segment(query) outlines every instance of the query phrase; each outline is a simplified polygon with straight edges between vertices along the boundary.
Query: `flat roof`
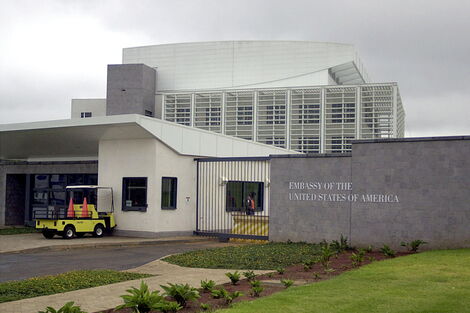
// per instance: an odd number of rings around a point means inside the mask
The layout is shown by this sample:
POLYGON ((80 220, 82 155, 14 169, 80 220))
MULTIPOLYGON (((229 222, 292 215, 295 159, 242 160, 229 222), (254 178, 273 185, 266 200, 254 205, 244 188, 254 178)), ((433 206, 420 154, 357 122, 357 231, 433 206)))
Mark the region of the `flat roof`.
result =
POLYGON ((185 155, 207 157, 237 157, 266 156, 273 154, 298 153, 294 151, 276 147, 178 124, 158 119, 135 114, 99 117, 48 121, 0 125, 0 159, 33 161, 38 160, 47 160, 51 158, 61 158, 65 161, 69 158, 89 160, 90 159, 98 159, 99 143, 102 140, 134 139, 157 139, 179 154, 185 155))

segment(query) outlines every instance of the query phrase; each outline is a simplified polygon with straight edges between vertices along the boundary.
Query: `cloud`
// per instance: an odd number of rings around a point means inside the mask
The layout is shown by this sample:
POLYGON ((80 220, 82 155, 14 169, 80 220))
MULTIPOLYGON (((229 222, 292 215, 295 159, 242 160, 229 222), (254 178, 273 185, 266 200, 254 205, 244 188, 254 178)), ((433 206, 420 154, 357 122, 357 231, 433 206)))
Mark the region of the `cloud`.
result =
POLYGON ((67 118, 70 110, 70 99, 78 97, 105 97, 106 64, 120 63, 122 47, 190 41, 257 39, 311 40, 353 43, 374 82, 398 82, 407 116, 407 136, 470 134, 469 88, 470 68, 468 59, 470 48, 467 31, 470 27, 470 1, 406 0, 387 1, 367 0, 358 1, 256 0, 190 0, 157 1, 153 0, 125 1, 110 0, 96 1, 7 1, 0 12, 0 95, 0 123, 42 119, 49 119, 53 116, 67 118))

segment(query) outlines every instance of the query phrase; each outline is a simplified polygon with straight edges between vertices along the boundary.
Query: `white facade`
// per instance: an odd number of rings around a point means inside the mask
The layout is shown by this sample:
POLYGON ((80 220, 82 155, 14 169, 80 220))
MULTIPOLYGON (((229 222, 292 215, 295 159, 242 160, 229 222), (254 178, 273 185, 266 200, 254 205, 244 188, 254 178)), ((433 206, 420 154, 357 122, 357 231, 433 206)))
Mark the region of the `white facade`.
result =
POLYGON ((71 104, 71 118, 86 118, 93 117, 106 116, 106 99, 72 99, 71 104))
MULTIPOLYGON (((144 64, 154 69, 155 76, 155 117, 171 122, 305 153, 342 153, 351 151, 351 141, 357 139, 399 138, 404 136, 405 116, 398 85, 394 83, 371 83, 367 73, 358 57, 353 45, 345 44, 304 41, 221 41, 213 42, 180 43, 128 48, 123 49, 123 65, 144 64)), ((124 81, 135 82, 135 77, 118 77, 124 81)), ((130 108, 135 103, 127 103, 130 108)))
POLYGON ((202 42, 169 44, 128 48, 123 49, 123 64, 142 63, 157 69, 156 91, 169 91, 191 89, 264 88, 340 84, 356 84, 369 82, 368 75, 356 53, 353 45, 334 43, 303 41, 218 41, 214 42, 202 42))
MULTIPOLYGON (((113 116, 29 123, 0 125, 0 160, 11 160, 33 162, 40 169, 40 162, 52 162, 98 160, 98 185, 113 187, 114 194, 114 207, 118 233, 140 236, 157 236, 191 234, 195 227, 196 215, 197 169, 195 157, 249 157, 268 156, 272 154, 287 154, 296 152, 203 130, 184 126, 161 120, 138 115, 117 115, 113 116), (147 181, 147 206, 144 212, 122 210, 123 192, 123 181, 124 177, 144 177, 147 181), (177 179, 177 192, 176 207, 170 210, 162 208, 162 177, 172 177, 177 179)), ((0 203, 0 226, 5 212, 4 203, 0 203)))
POLYGON ((307 153, 336 153, 349 152, 351 148, 351 140, 358 139, 395 138, 404 136, 404 111, 396 83, 341 86, 322 86, 268 89, 256 89, 199 91, 162 93, 162 116, 165 120, 249 140, 307 153))

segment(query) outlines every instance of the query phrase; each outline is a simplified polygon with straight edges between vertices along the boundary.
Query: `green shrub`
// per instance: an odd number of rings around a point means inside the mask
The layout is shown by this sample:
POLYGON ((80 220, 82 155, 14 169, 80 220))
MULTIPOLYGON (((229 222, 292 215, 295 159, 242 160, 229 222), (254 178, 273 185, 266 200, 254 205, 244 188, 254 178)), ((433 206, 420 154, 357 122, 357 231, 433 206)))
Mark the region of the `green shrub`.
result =
POLYGON ((280 282, 285 286, 283 287, 288 288, 294 284, 294 281, 289 279, 281 279, 280 282))
POLYGON ((240 273, 237 271, 236 271, 232 273, 230 272, 226 273, 225 275, 230 279, 232 284, 235 285, 238 283, 241 277, 240 273))
POLYGON ((364 249, 367 253, 371 253, 373 250, 373 246, 372 245, 369 245, 364 249))
POLYGON ((158 309, 159 306, 164 300, 163 296, 160 295, 158 291, 150 292, 147 284, 142 281, 139 289, 132 287, 132 289, 126 290, 131 295, 125 295, 119 296, 124 300, 124 304, 117 306, 116 309, 117 310, 125 308, 130 308, 136 313, 147 313, 153 310, 158 309))
POLYGON ((261 282, 258 280, 252 280, 254 281, 250 281, 251 288, 252 287, 259 287, 261 286, 261 282))
POLYGON ((211 292, 212 297, 215 299, 219 299, 224 298, 228 295, 228 291, 224 288, 220 288, 222 289, 213 289, 211 292))
POLYGON ((408 251, 415 252, 417 252, 420 246, 426 244, 427 244, 427 242, 417 239, 419 240, 415 240, 408 243, 409 242, 401 242, 401 246, 402 246, 406 247, 408 251))
POLYGON ((392 257, 392 258, 396 256, 396 251, 395 251, 388 246, 389 245, 384 244, 382 248, 381 247, 380 252, 384 254, 385 256, 392 257))
POLYGON ((314 279, 318 280, 316 279, 320 279, 320 275, 316 272, 313 273, 314 279))
POLYGON ((327 244, 326 246, 322 246, 320 253, 319 260, 322 265, 325 269, 328 269, 329 267, 331 257, 335 255, 336 253, 330 249, 330 248, 327 244))
POLYGON ((276 268, 276 272, 280 275, 283 275, 285 271, 285 268, 281 267, 277 267, 279 268, 276 268))
POLYGON ((60 308, 61 309, 55 310, 55 309, 51 307, 47 307, 46 310, 47 311, 40 311, 37 313, 86 313, 84 310, 83 312, 79 306, 74 306, 74 302, 69 302, 60 308))
POLYGON ((304 270, 307 271, 311 269, 312 269, 313 265, 317 263, 318 261, 318 259, 311 259, 313 260, 309 260, 303 263, 304 266, 304 270))
POLYGON ((216 285, 214 281, 212 280, 201 280, 200 285, 201 283, 201 288, 206 292, 210 292, 215 286, 216 285))
POLYGON ((216 289, 212 290, 212 294, 213 298, 218 299, 224 299, 226 304, 231 304, 235 298, 236 298, 243 295, 241 292, 237 291, 233 292, 234 293, 229 293, 226 289, 222 288, 220 289, 216 289))
POLYGON ((264 289, 264 287, 260 286, 252 286, 251 291, 250 289, 250 294, 254 297, 259 297, 261 293, 264 289))
POLYGON ((356 252, 358 253, 352 253, 350 257, 352 261, 352 265, 355 267, 359 266, 364 260, 365 252, 366 254, 365 250, 361 249, 360 249, 356 252))
POLYGON ((350 245, 348 243, 348 238, 343 236, 342 233, 339 241, 335 240, 334 239, 330 245, 330 248, 338 253, 344 252, 345 251, 351 249, 350 245))
POLYGON ((249 281, 251 281, 255 279, 256 275, 253 271, 250 270, 250 271, 243 272, 244 277, 249 281))
POLYGON ((159 310, 163 313, 175 313, 183 308, 179 303, 171 301, 164 301, 159 304, 158 305, 158 310, 159 310))
POLYGON ((174 284, 168 283, 168 286, 160 285, 165 292, 164 294, 172 298, 180 305, 184 308, 188 302, 199 298, 200 297, 199 293, 197 289, 192 287, 188 284, 174 284))
POLYGON ((235 291, 233 292, 228 294, 228 296, 224 297, 225 303, 227 304, 231 304, 233 301, 235 299, 243 295, 244 294, 239 291, 235 291))
POLYGON ((211 311, 211 305, 209 304, 204 303, 200 303, 200 307, 201 311, 211 311))

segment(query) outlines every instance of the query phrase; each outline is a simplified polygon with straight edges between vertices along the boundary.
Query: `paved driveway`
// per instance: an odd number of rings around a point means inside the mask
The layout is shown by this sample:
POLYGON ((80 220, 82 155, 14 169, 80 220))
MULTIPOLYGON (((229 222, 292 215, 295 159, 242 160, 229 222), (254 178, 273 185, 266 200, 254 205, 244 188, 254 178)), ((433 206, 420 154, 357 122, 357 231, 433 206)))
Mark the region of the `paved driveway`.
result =
POLYGON ((214 241, 200 241, 184 243, 178 242, 144 246, 120 247, 90 248, 80 248, 71 250, 38 252, 32 253, 6 253, 0 254, 0 281, 18 280, 42 275, 55 274, 78 269, 106 269, 123 270, 137 267, 167 255, 177 253, 193 250, 215 247, 227 246, 227 244, 221 243, 214 241))

